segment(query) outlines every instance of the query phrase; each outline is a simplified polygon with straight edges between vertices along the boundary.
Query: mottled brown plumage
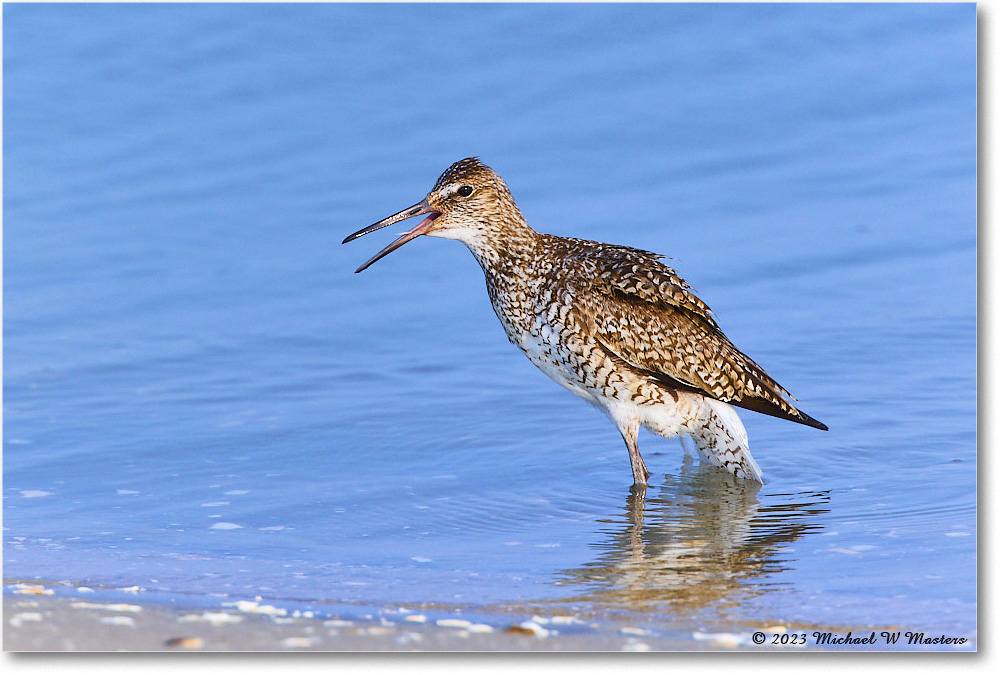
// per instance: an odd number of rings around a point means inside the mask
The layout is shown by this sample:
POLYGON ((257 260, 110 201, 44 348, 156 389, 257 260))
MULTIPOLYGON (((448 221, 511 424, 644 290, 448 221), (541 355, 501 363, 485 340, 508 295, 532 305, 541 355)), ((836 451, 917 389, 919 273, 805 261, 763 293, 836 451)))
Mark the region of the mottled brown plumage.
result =
POLYGON ((648 473, 635 442, 640 424, 663 436, 690 436, 705 459, 739 476, 760 480, 761 474, 749 451, 745 430, 730 404, 826 430, 826 426, 798 410, 789 400, 789 393, 727 339, 713 318, 711 310, 657 254, 627 247, 537 233, 527 225, 502 178, 474 157, 449 166, 423 201, 350 236, 345 242, 418 214, 428 216, 359 268, 359 272, 399 246, 420 235, 457 239, 467 244, 484 271, 490 300, 511 342, 553 380, 602 409, 616 423, 628 447, 636 486, 644 486, 648 473))

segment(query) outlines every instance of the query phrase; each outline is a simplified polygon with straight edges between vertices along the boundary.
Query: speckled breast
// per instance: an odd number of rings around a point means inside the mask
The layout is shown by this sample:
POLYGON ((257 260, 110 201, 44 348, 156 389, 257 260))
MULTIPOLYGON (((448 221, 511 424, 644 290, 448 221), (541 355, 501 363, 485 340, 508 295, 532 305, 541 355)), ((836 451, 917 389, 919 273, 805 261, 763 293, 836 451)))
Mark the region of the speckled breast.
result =
POLYGON ((574 301, 573 289, 550 276, 525 274, 529 269, 520 268, 516 274, 487 273, 487 287, 493 307, 511 342, 524 352, 531 362, 554 381, 574 393, 594 403, 599 403, 602 398, 619 397, 628 386, 626 380, 588 332, 579 315, 579 308, 574 301))

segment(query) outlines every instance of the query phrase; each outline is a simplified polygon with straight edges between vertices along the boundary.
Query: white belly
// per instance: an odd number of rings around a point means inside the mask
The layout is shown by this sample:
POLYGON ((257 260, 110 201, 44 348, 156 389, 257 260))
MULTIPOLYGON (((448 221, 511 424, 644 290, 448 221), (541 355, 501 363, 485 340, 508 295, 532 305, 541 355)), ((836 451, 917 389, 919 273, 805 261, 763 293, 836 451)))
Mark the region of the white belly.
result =
POLYGON ((548 324, 536 325, 537 336, 527 333, 520 334, 515 343, 525 354, 532 363, 551 379, 568 390, 590 402, 597 404, 598 400, 594 393, 583 386, 570 365, 572 361, 572 356, 564 346, 559 343, 548 324))

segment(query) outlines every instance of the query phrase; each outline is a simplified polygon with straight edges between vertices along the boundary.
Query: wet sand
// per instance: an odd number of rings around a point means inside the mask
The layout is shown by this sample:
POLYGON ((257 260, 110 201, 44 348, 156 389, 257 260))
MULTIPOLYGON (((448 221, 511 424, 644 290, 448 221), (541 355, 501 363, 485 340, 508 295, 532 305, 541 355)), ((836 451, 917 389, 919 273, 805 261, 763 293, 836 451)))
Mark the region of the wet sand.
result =
POLYGON ((460 619, 424 620, 417 613, 396 621, 327 619, 291 615, 273 606, 249 601, 221 609, 181 608, 141 603, 141 598, 101 599, 32 593, 4 595, 4 651, 86 652, 91 651, 353 651, 365 652, 400 651, 683 651, 739 648, 712 641, 683 640, 622 629, 566 634, 557 620, 501 622, 493 625, 460 619))
MULTIPOLYGON (((3 597, 3 646, 5 652, 407 652, 694 652, 717 651, 788 652, 827 651, 831 646, 794 643, 776 647, 757 638, 803 634, 808 628, 777 625, 736 628, 729 632, 652 625, 643 627, 566 615, 547 616, 503 613, 471 617, 454 610, 448 611, 398 607, 384 608, 365 614, 316 616, 313 612, 278 606, 258 597, 251 600, 220 599, 216 607, 151 598, 140 587, 97 590, 69 585, 29 583, 7 580, 3 597)), ((876 652, 893 649, 886 645, 856 646, 831 647, 836 651, 876 652)), ((975 638, 960 646, 915 648, 930 651, 977 651, 975 638)), ((822 630, 855 631, 860 637, 869 634, 871 626, 822 630)))

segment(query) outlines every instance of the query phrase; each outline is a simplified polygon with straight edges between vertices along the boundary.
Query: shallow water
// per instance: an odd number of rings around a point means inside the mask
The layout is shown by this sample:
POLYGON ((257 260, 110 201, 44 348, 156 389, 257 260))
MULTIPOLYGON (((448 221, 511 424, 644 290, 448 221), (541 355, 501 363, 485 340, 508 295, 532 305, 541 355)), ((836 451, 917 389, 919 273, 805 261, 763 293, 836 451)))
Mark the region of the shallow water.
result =
POLYGON ((966 636, 976 633, 976 144, 975 9, 973 5, 787 6, 286 6, 9 6, 4 9, 4 576, 103 587, 141 586, 157 598, 209 603, 258 596, 332 613, 405 604, 468 613, 573 613, 686 632, 753 625, 900 626, 966 636), (475 153, 505 176, 529 222, 541 231, 626 244, 664 253, 714 310, 730 338, 798 396, 804 410, 831 426, 827 433, 750 413, 742 414, 767 482, 758 492, 685 459, 677 442, 643 434, 639 443, 654 478, 644 505, 629 498, 629 463, 619 435, 604 417, 550 382, 509 345, 489 306, 478 265, 459 243, 419 239, 357 276, 352 270, 391 238, 390 230, 342 247, 343 236, 420 199, 450 162, 475 153))

